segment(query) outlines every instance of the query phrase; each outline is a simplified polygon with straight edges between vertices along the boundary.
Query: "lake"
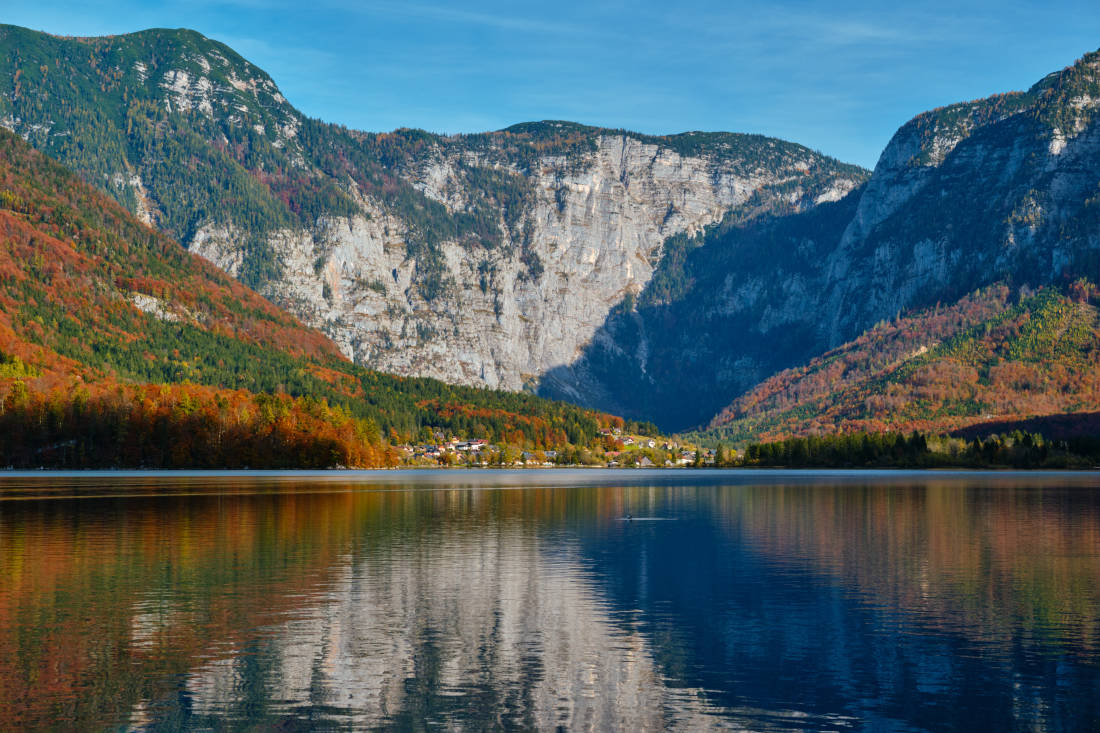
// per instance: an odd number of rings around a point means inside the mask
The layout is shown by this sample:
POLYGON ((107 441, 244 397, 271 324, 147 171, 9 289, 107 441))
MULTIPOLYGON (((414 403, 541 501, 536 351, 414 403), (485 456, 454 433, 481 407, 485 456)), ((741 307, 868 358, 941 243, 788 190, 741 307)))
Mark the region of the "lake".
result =
POLYGON ((422 729, 426 728, 860 730, 1097 730, 1100 721, 1100 473, 987 473, 548 470, 193 474, 182 473, 0 474, 0 729, 422 729))

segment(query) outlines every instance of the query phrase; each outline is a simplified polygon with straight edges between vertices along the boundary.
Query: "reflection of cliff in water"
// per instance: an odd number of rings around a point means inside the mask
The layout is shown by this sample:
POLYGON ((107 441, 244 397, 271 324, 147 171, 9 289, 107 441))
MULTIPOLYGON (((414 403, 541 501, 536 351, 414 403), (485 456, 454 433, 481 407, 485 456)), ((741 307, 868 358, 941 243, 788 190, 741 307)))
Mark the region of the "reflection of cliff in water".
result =
POLYGON ((669 688, 657 670, 648 640, 608 616, 609 608, 577 564, 569 525, 612 521, 622 504, 622 489, 560 489, 521 491, 425 491, 266 496, 193 496, 96 501, 7 502, 0 507, 0 669, 0 728, 13 729, 71 719, 79 727, 129 726, 218 727, 247 723, 271 727, 321 721, 340 726, 406 725, 423 719, 476 728, 502 724, 545 727, 709 727, 742 716, 751 720, 757 712, 713 709, 702 690, 669 688))
POLYGON ((650 642, 627 624, 617 622, 566 546, 541 542, 536 527, 517 519, 505 519, 496 527, 466 526, 460 521, 444 521, 430 542, 400 542, 379 551, 344 559, 338 578, 293 619, 270 629, 253 653, 213 661, 190 673, 186 687, 192 713, 206 723, 242 714, 243 690, 261 684, 274 714, 315 719, 330 716, 358 727, 386 725, 409 726, 422 719, 476 730, 494 726, 607 730, 651 730, 672 726, 695 730, 717 726, 719 711, 729 725, 735 712, 711 707, 703 690, 667 687, 654 661, 650 642))

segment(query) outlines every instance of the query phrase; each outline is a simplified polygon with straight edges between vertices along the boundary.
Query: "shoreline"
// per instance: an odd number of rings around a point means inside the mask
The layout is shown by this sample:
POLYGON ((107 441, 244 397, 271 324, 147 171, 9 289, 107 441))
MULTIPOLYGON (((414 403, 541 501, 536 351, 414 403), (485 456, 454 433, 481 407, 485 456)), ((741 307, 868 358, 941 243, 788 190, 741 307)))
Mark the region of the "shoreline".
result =
POLYGON ((341 467, 318 469, 184 468, 119 468, 77 469, 40 467, 31 469, 0 468, 0 478, 57 475, 85 476, 98 475, 235 476, 323 476, 412 473, 550 473, 570 471, 621 472, 632 474, 700 474, 777 473, 807 474, 914 473, 962 474, 971 473, 1049 474, 1053 473, 1100 474, 1100 466, 1081 468, 1020 468, 1004 466, 975 467, 969 466, 906 467, 902 466, 851 466, 847 467, 825 466, 767 466, 691 468, 687 467, 622 467, 564 465, 531 467, 515 466, 414 466, 359 468, 341 467))

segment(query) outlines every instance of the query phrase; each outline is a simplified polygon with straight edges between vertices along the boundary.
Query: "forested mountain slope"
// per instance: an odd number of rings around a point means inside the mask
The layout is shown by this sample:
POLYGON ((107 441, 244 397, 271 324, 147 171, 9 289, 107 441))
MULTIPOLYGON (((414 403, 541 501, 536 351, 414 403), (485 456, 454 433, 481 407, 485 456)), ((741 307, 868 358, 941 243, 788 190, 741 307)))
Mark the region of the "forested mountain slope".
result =
POLYGON ((801 367, 783 371, 741 396, 712 421, 705 437, 734 443, 846 432, 920 431, 935 434, 1017 424, 1039 415, 1087 415, 1100 410, 1100 300, 1094 287, 1081 279, 1063 294, 1049 288, 1015 298, 1007 286, 996 285, 971 294, 948 306, 940 306, 878 326, 801 367))
POLYGON ((1093 52, 1063 71, 1051 74, 1027 91, 954 105, 922 114, 898 130, 882 155, 869 182, 840 201, 791 215, 732 216, 703 235, 672 240, 678 255, 664 258, 643 293, 615 309, 579 361, 544 378, 545 392, 628 414, 642 413, 665 427, 682 429, 711 420, 716 404, 728 404, 773 373, 796 366, 855 338, 878 322, 918 309, 951 304, 981 288, 1004 282, 1013 293, 1046 285, 1062 289, 1081 277, 1095 284, 1100 274, 1100 56, 1093 52))
POLYGON ((407 379, 374 373, 348 362, 328 338, 298 321, 174 241, 142 223, 60 165, 29 147, 16 135, 0 129, 0 465, 75 465, 269 466, 382 465, 395 461, 389 442, 415 439, 430 427, 531 448, 588 444, 615 418, 529 395, 450 386, 431 379, 407 379))
POLYGON ((799 211, 839 198, 866 179, 868 173, 795 144, 755 135, 700 133, 655 137, 564 122, 529 123, 486 134, 442 136, 412 129, 371 135, 305 118, 286 101, 270 77, 225 46, 192 31, 159 29, 105 38, 60 38, 11 26, 0 27, 0 121, 172 236, 332 337, 346 355, 375 369, 513 389, 536 385, 548 370, 574 362, 613 307, 643 290, 665 255, 665 240, 678 233, 694 234, 734 209, 740 216, 799 211))

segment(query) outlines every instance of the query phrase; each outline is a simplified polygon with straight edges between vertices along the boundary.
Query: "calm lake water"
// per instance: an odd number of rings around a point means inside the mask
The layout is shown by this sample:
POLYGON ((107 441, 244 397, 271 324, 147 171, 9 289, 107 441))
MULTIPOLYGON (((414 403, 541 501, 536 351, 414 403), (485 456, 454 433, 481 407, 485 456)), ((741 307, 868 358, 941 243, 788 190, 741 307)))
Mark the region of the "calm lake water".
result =
POLYGON ((0 474, 0 729, 527 729, 978 730, 1095 730, 1100 728, 1100 474, 544 471, 295 474, 0 474))

